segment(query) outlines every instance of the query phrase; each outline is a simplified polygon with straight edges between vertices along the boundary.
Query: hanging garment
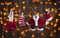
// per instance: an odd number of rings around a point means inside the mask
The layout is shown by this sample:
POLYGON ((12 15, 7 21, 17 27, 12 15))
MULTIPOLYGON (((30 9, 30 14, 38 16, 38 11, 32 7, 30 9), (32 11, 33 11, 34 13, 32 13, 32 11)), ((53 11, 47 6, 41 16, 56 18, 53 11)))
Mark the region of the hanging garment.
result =
POLYGON ((50 22, 49 21, 53 20, 52 19, 51 15, 47 12, 46 13, 44 16, 44 17, 46 21, 45 25, 46 25, 50 22))
POLYGON ((6 30, 16 30, 16 24, 13 20, 13 15, 15 14, 11 11, 10 10, 9 20, 7 22, 6 26, 6 30))
POLYGON ((39 30, 43 31, 44 29, 44 25, 47 25, 49 21, 51 21, 52 18, 51 18, 50 14, 46 14, 45 17, 46 19, 41 18, 38 16, 32 16, 34 17, 30 19, 27 24, 30 25, 31 25, 32 30, 34 31, 35 30, 35 26, 38 26, 37 30, 39 30))
POLYGON ((23 16, 19 16, 19 25, 21 26, 25 26, 25 17, 23 16))
POLYGON ((41 18, 36 19, 36 20, 33 18, 31 18, 28 22, 31 26, 32 29, 34 29, 36 25, 37 26, 40 28, 43 28, 43 24, 45 24, 46 20, 45 20, 41 18))
POLYGON ((7 21, 6 28, 6 30, 16 30, 16 23, 15 22, 7 21))

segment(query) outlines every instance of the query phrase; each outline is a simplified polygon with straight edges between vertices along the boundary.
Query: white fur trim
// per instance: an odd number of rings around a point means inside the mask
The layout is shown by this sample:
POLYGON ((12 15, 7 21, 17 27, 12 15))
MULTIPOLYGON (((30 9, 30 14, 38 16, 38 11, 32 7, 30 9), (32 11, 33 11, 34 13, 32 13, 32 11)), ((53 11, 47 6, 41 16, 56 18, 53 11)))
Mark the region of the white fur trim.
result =
POLYGON ((50 22, 46 21, 45 25, 49 25, 47 24, 50 22))
POLYGON ((31 25, 27 22, 26 23, 27 25, 31 25))
POLYGON ((48 20, 47 18, 47 21, 51 21, 52 19, 52 18, 51 16, 48 20))
POLYGON ((36 29, 31 29, 31 31, 36 31, 36 29))
POLYGON ((50 20, 51 22, 52 18, 51 16, 49 19, 48 18, 45 24, 46 26, 49 22, 50 20))
POLYGON ((37 17, 36 19, 34 14, 33 18, 35 22, 35 26, 38 26, 38 21, 39 17, 40 16, 36 15, 37 17))
POLYGON ((41 29, 37 28, 37 30, 42 31, 45 29, 43 28, 39 28, 41 29))

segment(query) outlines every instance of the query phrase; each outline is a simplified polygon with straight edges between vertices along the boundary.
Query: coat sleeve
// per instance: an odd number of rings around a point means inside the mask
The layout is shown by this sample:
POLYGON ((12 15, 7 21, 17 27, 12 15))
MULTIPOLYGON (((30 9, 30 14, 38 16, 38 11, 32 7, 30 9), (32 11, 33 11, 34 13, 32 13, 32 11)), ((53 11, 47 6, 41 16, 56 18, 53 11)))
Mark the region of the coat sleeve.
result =
POLYGON ((52 19, 52 17, 47 11, 45 15, 46 21, 51 21, 52 19))
POLYGON ((45 24, 46 20, 42 19, 44 18, 39 18, 40 22, 43 24, 45 24))
POLYGON ((29 25, 31 24, 32 19, 31 19, 27 21, 26 24, 29 25))
POLYGON ((52 18, 50 14, 46 14, 46 18, 45 16, 46 20, 45 26, 46 25, 49 23, 50 20, 51 22, 52 18))

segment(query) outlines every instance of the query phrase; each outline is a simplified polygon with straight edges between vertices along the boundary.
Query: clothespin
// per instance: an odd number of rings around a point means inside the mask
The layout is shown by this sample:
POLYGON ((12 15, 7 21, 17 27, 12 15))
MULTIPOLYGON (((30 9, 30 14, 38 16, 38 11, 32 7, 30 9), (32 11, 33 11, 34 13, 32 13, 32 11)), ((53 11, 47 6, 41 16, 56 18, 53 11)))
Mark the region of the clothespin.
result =
POLYGON ((22 15, 23 17, 23 13, 22 11, 22 15))
POLYGON ((14 15, 13 11, 10 11, 9 17, 9 21, 13 21, 13 16, 14 18, 13 14, 14 15))

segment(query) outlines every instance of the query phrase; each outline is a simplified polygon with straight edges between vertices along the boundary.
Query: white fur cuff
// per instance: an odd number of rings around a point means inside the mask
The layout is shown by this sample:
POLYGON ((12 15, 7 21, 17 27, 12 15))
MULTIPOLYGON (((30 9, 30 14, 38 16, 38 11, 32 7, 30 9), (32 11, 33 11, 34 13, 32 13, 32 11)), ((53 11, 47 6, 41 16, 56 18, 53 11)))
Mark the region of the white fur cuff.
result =
POLYGON ((45 29, 43 28, 39 28, 41 29, 37 28, 37 30, 42 31, 45 29))
POLYGON ((31 31, 35 31, 37 29, 31 29, 31 31))
POLYGON ((47 18, 47 21, 51 21, 52 19, 52 18, 51 16, 48 20, 47 18))

